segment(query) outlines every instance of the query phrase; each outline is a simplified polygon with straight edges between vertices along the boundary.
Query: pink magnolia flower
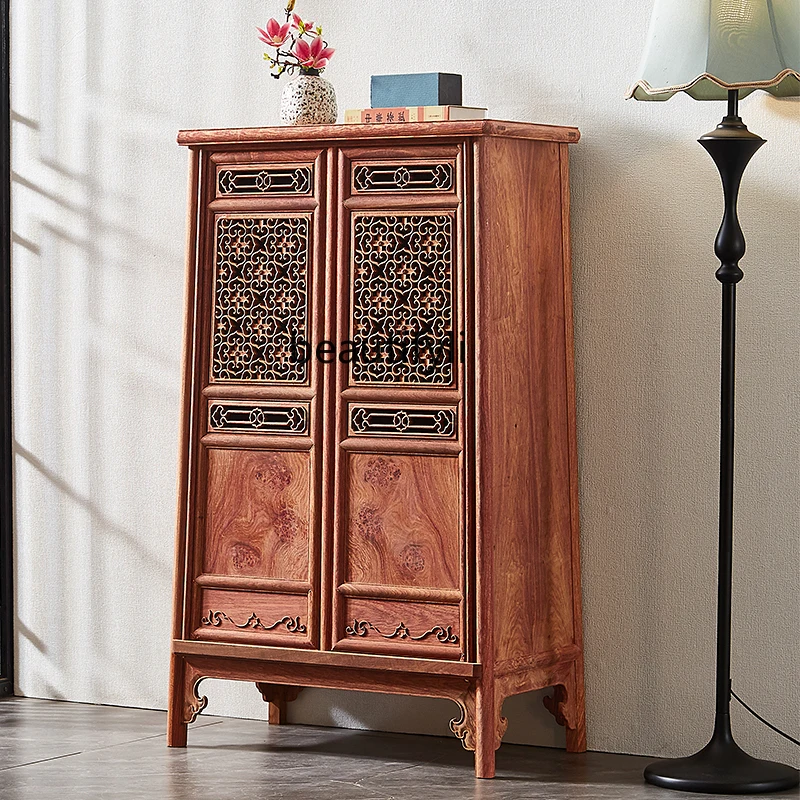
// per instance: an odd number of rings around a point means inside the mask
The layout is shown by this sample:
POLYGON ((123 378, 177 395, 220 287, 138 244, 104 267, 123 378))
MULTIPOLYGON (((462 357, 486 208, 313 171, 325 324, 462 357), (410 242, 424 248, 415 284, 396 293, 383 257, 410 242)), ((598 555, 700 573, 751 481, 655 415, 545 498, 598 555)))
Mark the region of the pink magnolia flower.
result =
POLYGON ((289 35, 290 27, 289 23, 282 25, 274 18, 268 21, 266 31, 260 28, 256 28, 259 32, 259 39, 264 42, 272 46, 277 47, 283 44, 289 35))
POLYGON ((301 34, 312 31, 313 27, 313 21, 303 21, 300 16, 295 13, 292 15, 293 19, 292 27, 298 30, 301 34))
POLYGON ((333 48, 325 47, 322 37, 318 36, 309 44, 303 40, 298 40, 294 46, 293 53, 304 67, 312 69, 322 69, 326 67, 329 60, 335 52, 333 48))

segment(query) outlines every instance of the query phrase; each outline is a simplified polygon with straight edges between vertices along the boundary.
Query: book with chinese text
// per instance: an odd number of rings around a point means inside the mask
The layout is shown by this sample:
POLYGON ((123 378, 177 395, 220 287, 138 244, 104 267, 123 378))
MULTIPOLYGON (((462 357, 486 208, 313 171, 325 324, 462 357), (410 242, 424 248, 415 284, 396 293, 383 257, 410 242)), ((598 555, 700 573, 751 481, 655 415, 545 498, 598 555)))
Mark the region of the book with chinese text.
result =
POLYGON ((428 122, 452 120, 466 120, 485 119, 488 110, 484 108, 447 105, 443 106, 419 106, 387 108, 348 109, 345 113, 345 124, 369 124, 417 122, 428 122))

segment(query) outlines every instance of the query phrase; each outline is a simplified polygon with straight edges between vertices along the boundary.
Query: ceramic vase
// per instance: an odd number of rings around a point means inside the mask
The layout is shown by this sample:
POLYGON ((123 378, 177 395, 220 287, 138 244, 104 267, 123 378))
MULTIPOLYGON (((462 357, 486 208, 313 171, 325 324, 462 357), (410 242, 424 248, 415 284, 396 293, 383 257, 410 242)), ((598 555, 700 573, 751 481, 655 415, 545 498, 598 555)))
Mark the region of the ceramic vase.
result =
POLYGON ((289 125, 331 124, 337 122, 337 108, 335 90, 331 83, 317 74, 307 74, 303 73, 289 82, 282 91, 280 113, 282 124, 289 125))

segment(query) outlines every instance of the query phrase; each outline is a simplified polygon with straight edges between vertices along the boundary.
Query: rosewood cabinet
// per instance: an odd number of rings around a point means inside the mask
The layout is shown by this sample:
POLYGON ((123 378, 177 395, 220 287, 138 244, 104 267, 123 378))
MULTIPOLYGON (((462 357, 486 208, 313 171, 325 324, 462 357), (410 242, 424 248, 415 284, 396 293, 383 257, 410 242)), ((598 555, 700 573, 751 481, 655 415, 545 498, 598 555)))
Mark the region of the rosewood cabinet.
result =
POLYGON ((450 728, 475 755, 477 776, 493 777, 495 753, 507 724, 500 711, 507 695, 554 686, 545 703, 567 730, 567 749, 584 751, 585 741, 569 235, 568 144, 578 140, 577 129, 489 121, 185 131, 178 138, 190 151, 187 312, 174 615, 168 744, 185 746, 188 725, 206 705, 197 686, 206 677, 253 681, 270 707, 270 721, 281 722, 286 705, 304 687, 325 687, 451 698, 461 709, 450 728))

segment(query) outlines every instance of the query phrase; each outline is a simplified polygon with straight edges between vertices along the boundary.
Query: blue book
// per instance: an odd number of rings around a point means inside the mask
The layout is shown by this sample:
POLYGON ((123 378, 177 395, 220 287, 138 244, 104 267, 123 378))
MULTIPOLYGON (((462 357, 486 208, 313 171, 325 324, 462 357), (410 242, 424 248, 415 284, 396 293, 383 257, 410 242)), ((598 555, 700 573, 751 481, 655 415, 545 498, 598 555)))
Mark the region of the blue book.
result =
POLYGON ((443 73, 418 73, 414 74, 377 75, 371 76, 371 104, 373 108, 419 106, 462 105, 462 76, 457 74, 443 73))

